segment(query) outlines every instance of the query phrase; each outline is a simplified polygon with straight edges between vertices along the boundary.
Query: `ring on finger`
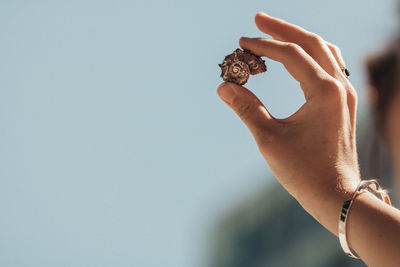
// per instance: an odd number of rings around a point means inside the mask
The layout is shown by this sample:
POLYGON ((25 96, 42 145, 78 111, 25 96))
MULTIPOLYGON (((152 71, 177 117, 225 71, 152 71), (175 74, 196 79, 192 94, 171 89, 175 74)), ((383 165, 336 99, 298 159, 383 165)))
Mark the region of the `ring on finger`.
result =
POLYGON ((342 67, 341 70, 346 77, 348 78, 350 76, 350 72, 346 67, 342 67))

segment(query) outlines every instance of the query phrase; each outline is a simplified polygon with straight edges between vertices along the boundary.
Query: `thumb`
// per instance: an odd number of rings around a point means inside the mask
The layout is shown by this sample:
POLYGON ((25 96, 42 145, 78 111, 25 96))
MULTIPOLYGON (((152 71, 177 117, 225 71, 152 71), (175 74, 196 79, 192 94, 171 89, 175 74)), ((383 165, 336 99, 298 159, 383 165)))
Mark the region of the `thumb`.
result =
POLYGON ((272 122, 274 120, 265 107, 259 99, 250 91, 244 87, 233 83, 225 82, 218 87, 217 92, 220 98, 229 106, 234 110, 244 123, 245 123, 256 139, 259 137, 259 134, 265 131, 272 122))

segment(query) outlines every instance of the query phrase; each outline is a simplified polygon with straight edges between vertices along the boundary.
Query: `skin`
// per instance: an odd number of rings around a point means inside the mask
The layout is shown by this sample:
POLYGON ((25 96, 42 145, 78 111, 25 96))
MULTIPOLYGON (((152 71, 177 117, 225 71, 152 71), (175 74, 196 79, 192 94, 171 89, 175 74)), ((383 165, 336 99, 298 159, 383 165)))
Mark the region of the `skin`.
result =
MULTIPOLYGON (((257 55, 266 57, 282 63, 286 69, 298 82, 307 102, 296 112, 286 119, 278 119, 271 116, 267 109, 254 94, 244 87, 231 83, 224 83, 219 86, 217 92, 220 97, 241 119, 247 126, 254 137, 260 151, 277 179, 292 196, 296 198, 303 208, 332 233, 338 236, 338 224, 340 211, 344 201, 350 198, 361 179, 357 157, 355 136, 356 124, 357 95, 353 87, 342 72, 340 67, 345 65, 339 49, 318 36, 299 27, 263 13, 258 13, 254 19, 257 27, 273 39, 241 37, 239 43, 242 48, 250 50, 257 55)), ((356 198, 348 216, 347 233, 350 246, 355 250, 365 263, 371 266, 400 266, 400 211, 384 203, 370 193, 364 193, 356 198)))

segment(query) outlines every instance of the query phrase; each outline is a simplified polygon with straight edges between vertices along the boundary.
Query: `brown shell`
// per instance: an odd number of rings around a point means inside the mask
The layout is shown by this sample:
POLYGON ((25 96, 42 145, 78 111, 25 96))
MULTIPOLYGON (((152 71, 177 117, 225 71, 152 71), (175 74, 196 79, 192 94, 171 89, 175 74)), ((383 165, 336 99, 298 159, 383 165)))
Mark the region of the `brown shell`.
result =
POLYGON ((224 81, 231 82, 241 85, 245 84, 248 80, 249 76, 261 73, 267 70, 265 63, 265 61, 261 59, 261 57, 255 55, 249 51, 244 51, 238 48, 232 54, 228 55, 224 58, 223 63, 219 65, 222 71, 221 76, 224 80, 224 81))

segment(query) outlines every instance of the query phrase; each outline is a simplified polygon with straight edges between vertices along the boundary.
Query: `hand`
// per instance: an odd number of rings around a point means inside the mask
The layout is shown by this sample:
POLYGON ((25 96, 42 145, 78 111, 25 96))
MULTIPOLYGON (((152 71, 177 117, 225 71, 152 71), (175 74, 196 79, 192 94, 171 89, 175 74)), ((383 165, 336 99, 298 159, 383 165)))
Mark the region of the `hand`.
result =
POLYGON ((337 225, 341 204, 355 189, 360 180, 355 138, 357 98, 356 92, 341 69, 345 64, 337 47, 325 41, 319 36, 294 25, 259 12, 255 18, 256 25, 263 32, 269 35, 274 39, 256 38, 241 38, 239 43, 242 48, 252 51, 255 55, 264 56, 282 63, 290 74, 298 81, 307 102, 294 114, 284 119, 274 118, 256 96, 244 87, 231 83, 224 83, 220 85, 217 92, 223 101, 234 110, 248 127, 255 139, 261 153, 269 165, 274 175, 290 194, 294 196, 305 209, 331 231, 337 234, 337 225))

